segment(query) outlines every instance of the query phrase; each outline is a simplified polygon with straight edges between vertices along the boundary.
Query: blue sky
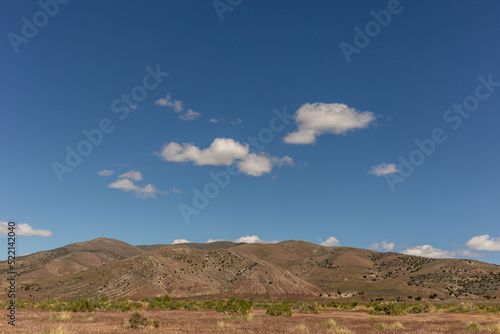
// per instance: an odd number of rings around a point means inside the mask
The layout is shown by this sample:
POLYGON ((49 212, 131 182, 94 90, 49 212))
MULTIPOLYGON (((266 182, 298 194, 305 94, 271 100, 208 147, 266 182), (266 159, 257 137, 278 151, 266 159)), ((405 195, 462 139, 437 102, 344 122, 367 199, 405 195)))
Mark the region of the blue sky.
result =
POLYGON ((438 4, 428 1, 226 1, 68 1, 5 1, 0 4, 2 74, 0 78, 0 184, 1 222, 18 222, 18 254, 28 253, 100 237, 116 238, 132 244, 171 243, 178 238, 201 243, 216 239, 272 242, 292 239, 437 257, 465 257, 500 264, 499 150, 500 60, 498 2, 444 1, 438 4))

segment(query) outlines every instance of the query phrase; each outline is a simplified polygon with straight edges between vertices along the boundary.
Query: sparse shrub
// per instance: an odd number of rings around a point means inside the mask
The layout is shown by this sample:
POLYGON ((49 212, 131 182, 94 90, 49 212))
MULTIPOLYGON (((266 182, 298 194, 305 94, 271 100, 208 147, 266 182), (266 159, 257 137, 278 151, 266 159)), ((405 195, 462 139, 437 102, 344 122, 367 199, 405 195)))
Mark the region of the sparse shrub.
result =
POLYGON ((217 305, 216 310, 217 312, 234 315, 235 314, 239 314, 244 315, 248 314, 251 310, 252 306, 252 302, 242 299, 234 297, 232 297, 224 303, 222 304, 217 305))
POLYGON ((383 303, 379 303, 372 305, 373 310, 369 312, 370 314, 379 315, 403 315, 406 313, 405 310, 404 305, 398 303, 392 302, 381 302, 383 303))
POLYGON ((236 329, 237 327, 237 325, 230 323, 222 321, 218 321, 217 323, 217 327, 219 328, 228 329, 236 329))
POLYGON ((459 312, 463 313, 468 312, 475 312, 479 311, 479 307, 476 305, 470 302, 466 302, 464 303, 460 303, 460 304, 453 307, 450 311, 453 312, 459 312))
POLYGON ((159 327, 159 322, 158 320, 152 321, 148 319, 140 313, 138 312, 133 312, 127 323, 121 322, 122 326, 124 327, 137 329, 141 329, 150 327, 157 328, 159 327))
POLYGON ((52 320, 66 321, 71 320, 72 317, 70 313, 66 312, 61 312, 61 313, 51 317, 49 318, 52 320))
POLYGON ((285 302, 282 302, 282 303, 271 305, 266 312, 266 315, 275 316, 292 316, 292 313, 291 308, 289 304, 285 302))
POLYGON ((298 313, 311 314, 320 314, 324 311, 323 310, 322 306, 316 302, 312 301, 309 301, 305 302, 299 302, 293 306, 295 310, 296 308, 298 313))
POLYGON ((350 302, 346 303, 340 303, 339 308, 343 310, 351 310, 359 305, 359 303, 357 302, 350 302))
POLYGON ((488 324, 483 326, 476 322, 470 322, 466 324, 465 329, 465 330, 474 331, 480 331, 496 333, 500 333, 500 323, 488 324))
POLYGON ((336 329, 332 329, 334 330, 328 333, 335 334, 353 334, 353 332, 346 328, 334 328, 336 329))
POLYGON ((308 329, 305 324, 300 324, 292 328, 292 330, 302 332, 308 332, 308 329))
POLYGON ((409 313, 430 313, 435 311, 435 307, 431 304, 427 302, 425 303, 423 303, 415 304, 409 307, 408 310, 409 313))
POLYGON ((465 329, 465 330, 474 331, 480 331, 482 327, 481 325, 476 322, 470 322, 466 324, 465 329))
POLYGON ((265 306, 266 308, 269 307, 269 304, 266 302, 261 301, 256 303, 255 302, 254 307, 264 308, 265 306))
POLYGON ((394 322, 390 324, 382 323, 380 323, 376 324, 375 328, 377 329, 386 330, 404 330, 404 326, 402 323, 398 322, 394 322))
POLYGON ((321 324, 321 327, 326 328, 335 328, 339 327, 339 325, 336 321, 332 319, 329 319, 325 321, 321 324))
POLYGON ((420 296, 418 296, 414 299, 417 301, 421 301, 422 299, 422 297, 420 296))
POLYGON ((65 327, 59 326, 57 327, 52 329, 46 330, 40 333, 41 334, 69 334, 71 333, 64 328, 65 327))

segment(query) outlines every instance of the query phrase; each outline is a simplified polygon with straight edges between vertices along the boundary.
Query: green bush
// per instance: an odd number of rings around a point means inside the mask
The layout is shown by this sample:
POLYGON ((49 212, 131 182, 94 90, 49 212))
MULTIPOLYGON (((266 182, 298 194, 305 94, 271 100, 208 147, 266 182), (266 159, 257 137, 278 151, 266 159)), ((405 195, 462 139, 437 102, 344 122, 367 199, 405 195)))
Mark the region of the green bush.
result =
POLYGON ((305 302, 299 302, 293 306, 295 310, 296 308, 298 313, 311 314, 320 314, 324 311, 323 310, 322 306, 316 302, 312 301, 309 301, 305 302))
POLYGON ((372 306, 372 310, 368 313, 372 314, 377 315, 403 315, 406 313, 405 310, 404 305, 398 303, 392 302, 382 302, 381 303, 373 304, 372 306))
POLYGON ((435 308, 433 305, 427 302, 425 303, 421 303, 412 305, 408 308, 408 312, 411 313, 427 313, 434 312, 435 308))
POLYGON ((232 297, 224 303, 222 304, 218 304, 216 307, 216 311, 222 313, 234 315, 235 314, 245 315, 249 313, 252 307, 252 303, 253 302, 242 299, 234 297, 232 297))
POLYGON ((127 324, 121 323, 126 327, 140 329, 148 327, 152 325, 152 322, 140 313, 138 312, 134 312, 129 319, 127 324))
POLYGON ((283 303, 275 304, 270 306, 266 312, 266 315, 275 316, 292 316, 291 306, 288 303, 284 302, 283 303))

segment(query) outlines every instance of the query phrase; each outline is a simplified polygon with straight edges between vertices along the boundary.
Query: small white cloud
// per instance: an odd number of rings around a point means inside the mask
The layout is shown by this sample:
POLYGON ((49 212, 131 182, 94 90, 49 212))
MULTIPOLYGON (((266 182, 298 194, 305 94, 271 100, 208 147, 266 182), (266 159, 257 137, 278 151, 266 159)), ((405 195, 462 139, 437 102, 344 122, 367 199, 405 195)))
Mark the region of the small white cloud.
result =
POLYGON ((380 250, 391 251, 394 249, 395 245, 395 243, 393 242, 386 242, 384 239, 380 244, 378 243, 373 243, 370 247, 371 250, 380 250))
POLYGON ((235 243, 276 243, 280 242, 276 240, 272 240, 270 241, 268 240, 264 240, 260 239, 257 235, 253 235, 249 236, 247 235, 234 240, 235 243))
POLYGON ((372 166, 369 172, 367 173, 372 174, 377 176, 381 176, 389 174, 397 173, 398 171, 396 164, 389 164, 383 163, 381 164, 376 166, 372 166))
POLYGON ((211 238, 207 240, 206 243, 210 243, 222 241, 227 241, 224 239, 213 239, 211 238))
POLYGON ((164 194, 165 192, 157 189, 151 184, 145 185, 147 186, 141 187, 137 186, 132 180, 128 179, 120 179, 107 185, 108 188, 121 190, 126 192, 133 191, 137 196, 145 198, 152 198, 156 197, 156 194, 164 194))
POLYGON ((329 247, 338 246, 340 245, 340 242, 336 237, 332 236, 325 240, 324 242, 320 243, 320 245, 329 247))
POLYGON ((185 121, 191 121, 199 118, 202 116, 201 113, 193 111, 194 110, 189 109, 183 114, 177 117, 185 121))
POLYGON ((161 98, 155 102, 156 105, 168 107, 172 108, 174 111, 178 113, 182 111, 184 107, 184 103, 182 101, 178 100, 173 100, 170 93, 168 93, 166 97, 167 98, 161 98))
POLYGON ((267 173, 270 173, 273 167, 277 165, 280 166, 285 165, 293 165, 293 160, 288 156, 281 158, 270 157, 264 153, 249 153, 246 157, 239 161, 237 165, 240 171, 248 175, 256 176, 260 176, 267 173))
POLYGON ((173 244, 177 244, 190 243, 190 241, 186 239, 176 239, 171 243, 173 244))
POLYGON ((201 149, 189 143, 180 144, 173 142, 165 144, 162 150, 159 154, 164 161, 183 162, 192 162, 197 165, 228 165, 232 164, 234 160, 243 158, 247 156, 249 151, 249 145, 241 145, 239 142, 229 138, 216 138, 209 147, 205 149, 201 149))
POLYGON ((420 246, 410 247, 405 250, 401 252, 402 254, 418 256, 430 258, 453 258, 457 255, 455 252, 443 250, 436 248, 430 245, 418 245, 420 246))
POLYGON ((237 119, 230 122, 230 124, 234 125, 242 123, 244 121, 240 118, 237 118, 237 119))
POLYGON ((138 171, 131 170, 118 176, 120 178, 127 178, 135 181, 139 181, 143 180, 142 172, 138 171))
POLYGON ((344 104, 334 103, 329 104, 323 103, 306 103, 297 110, 295 117, 297 127, 297 131, 287 134, 283 139, 285 143, 294 144, 312 144, 316 142, 316 137, 325 133, 344 134, 352 130, 365 128, 376 119, 374 114, 368 111, 360 112, 353 108, 351 108, 344 104))
POLYGON ((209 121, 209 123, 215 124, 219 122, 219 120, 214 118, 210 118, 209 121))
POLYGON ((182 193, 182 191, 174 187, 172 189, 172 193, 178 193, 176 194, 181 193, 182 193))
POLYGON ((114 174, 114 171, 112 170, 102 170, 97 172, 99 176, 110 176, 114 174))
POLYGON ((475 250, 494 251, 500 251, 500 237, 494 238, 492 238, 487 234, 483 235, 482 235, 471 238, 465 245, 466 246, 471 249, 475 250))
POLYGON ((419 256, 431 258, 454 258, 458 256, 473 257, 482 257, 483 255, 479 253, 466 250, 455 250, 451 251, 443 250, 435 248, 430 245, 419 245, 421 246, 410 247, 403 251, 402 254, 419 256))
MULTIPOLYGON (((14 230, 16 234, 16 235, 23 236, 36 236, 51 237, 53 233, 49 230, 34 229, 33 227, 26 223, 20 223, 15 225, 15 229, 14 230)), ((0 221, 0 234, 4 234, 8 235, 9 231, 9 227, 8 222, 2 221, 0 221)))

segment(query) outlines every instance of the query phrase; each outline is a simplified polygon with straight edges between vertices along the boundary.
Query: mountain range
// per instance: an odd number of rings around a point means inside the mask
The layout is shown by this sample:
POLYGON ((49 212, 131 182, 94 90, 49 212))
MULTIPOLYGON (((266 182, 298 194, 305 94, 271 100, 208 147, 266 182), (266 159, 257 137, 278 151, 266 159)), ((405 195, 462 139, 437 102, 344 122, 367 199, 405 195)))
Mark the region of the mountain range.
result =
MULTIPOLYGON (((302 241, 287 241, 270 244, 253 243, 249 244, 224 241, 208 243, 189 243, 173 245, 141 245, 135 246, 115 239, 99 238, 89 241, 75 243, 52 250, 43 251, 18 257, 16 261, 18 299, 69 298, 98 298, 103 297, 137 299, 160 296, 167 294, 174 298, 206 299, 233 296, 262 299, 288 298, 303 299, 311 298, 366 301, 376 298, 389 299, 415 297, 443 299, 500 299, 500 266, 478 261, 463 259, 434 259, 391 252, 385 253, 348 247, 326 247, 302 241)), ((2 261, 0 272, 5 275, 8 271, 6 261, 2 261)), ((6 280, 1 280, 0 287, 6 292, 8 288, 6 280)))

